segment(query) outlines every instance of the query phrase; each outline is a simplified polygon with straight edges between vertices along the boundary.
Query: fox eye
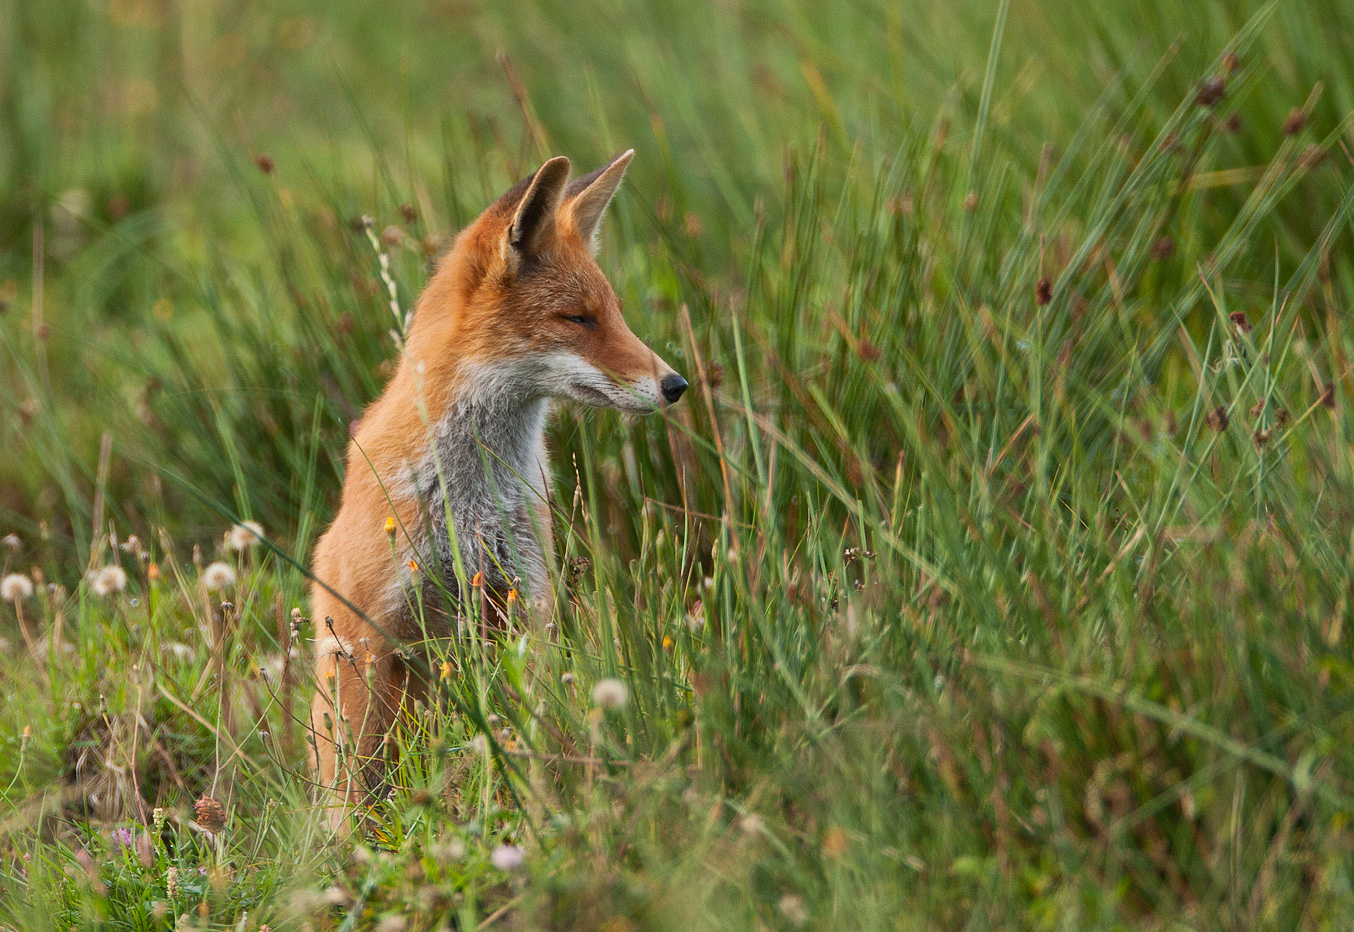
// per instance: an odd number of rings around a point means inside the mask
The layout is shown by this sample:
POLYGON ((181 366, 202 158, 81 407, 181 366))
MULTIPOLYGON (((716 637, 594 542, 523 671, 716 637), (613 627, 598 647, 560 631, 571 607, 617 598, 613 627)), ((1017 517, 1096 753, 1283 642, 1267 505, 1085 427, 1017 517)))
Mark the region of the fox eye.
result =
POLYGON ((597 323, 596 319, 588 315, 562 315, 564 319, 572 323, 578 324, 590 328, 595 327, 597 323))

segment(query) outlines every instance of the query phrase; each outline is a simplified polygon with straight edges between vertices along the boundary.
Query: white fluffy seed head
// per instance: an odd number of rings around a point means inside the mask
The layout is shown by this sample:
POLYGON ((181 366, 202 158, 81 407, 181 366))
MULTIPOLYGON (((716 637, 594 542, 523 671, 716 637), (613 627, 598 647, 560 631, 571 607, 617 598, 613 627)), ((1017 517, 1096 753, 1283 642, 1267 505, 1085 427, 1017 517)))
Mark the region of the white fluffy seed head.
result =
POLYGON ((31 580, 25 575, 16 573, 7 575, 0 579, 0 600, 7 602, 17 602, 25 600, 31 597, 34 591, 34 586, 31 580))
POLYGON ((232 551, 239 552, 256 546, 261 543, 264 536, 264 530, 258 523, 251 521, 245 521, 233 526, 225 535, 225 546, 232 551))
POLYGON ((781 897, 778 906, 781 913, 792 925, 797 926, 805 924, 809 918, 809 913, 803 901, 797 894, 788 893, 781 897))
POLYGON ((594 687, 592 693, 593 702, 602 709, 613 710, 622 708, 628 703, 628 690, 624 682, 613 678, 607 678, 597 682, 594 687))
POLYGON ((204 587, 209 591, 218 591, 232 588, 236 582, 236 572, 229 564, 218 561, 210 564, 202 572, 201 580, 204 587))
POLYGON ((126 572, 118 565, 107 565, 91 573, 90 581, 93 592, 100 597, 107 597, 125 590, 128 580, 126 572))
POLYGON ((498 870, 506 872, 518 870, 522 867, 525 861, 525 855, 521 848, 508 844, 501 844, 495 848, 491 855, 491 862, 498 870))

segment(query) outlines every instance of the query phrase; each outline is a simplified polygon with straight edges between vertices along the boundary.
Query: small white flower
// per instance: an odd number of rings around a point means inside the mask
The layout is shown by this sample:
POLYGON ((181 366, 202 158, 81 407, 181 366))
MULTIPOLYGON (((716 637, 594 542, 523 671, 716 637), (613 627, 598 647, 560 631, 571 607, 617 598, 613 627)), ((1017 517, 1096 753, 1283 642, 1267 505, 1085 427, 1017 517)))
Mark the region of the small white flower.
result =
POLYGON ((226 563, 218 561, 210 564, 202 572, 201 580, 205 588, 209 591, 217 591, 232 588, 236 582, 236 574, 233 568, 226 563))
POLYGON ((93 572, 90 578, 92 589, 97 596, 106 597, 125 590, 127 583, 127 573, 118 565, 107 565, 93 572))
POLYGON ((521 848, 508 844, 502 844, 495 848, 491 855, 491 862, 498 870, 506 872, 514 871, 522 867, 525 860, 525 856, 521 848))
POLYGON ((11 603, 26 600, 33 595, 34 589, 32 581, 25 575, 16 573, 7 575, 0 579, 0 600, 11 603))
POLYGON ((0 539, 0 543, 8 549, 12 551, 16 551, 20 549, 22 545, 22 541, 17 534, 11 533, 6 535, 3 539, 0 539))
POLYGON ((598 681, 595 685, 592 692, 592 698, 594 703, 603 709, 614 710, 622 708, 628 703, 628 689, 622 681, 612 678, 608 678, 598 681))
POLYGON ((225 535, 225 545, 230 550, 238 552, 254 547, 261 543, 264 536, 264 530, 258 523, 251 521, 245 521, 233 526, 225 535))

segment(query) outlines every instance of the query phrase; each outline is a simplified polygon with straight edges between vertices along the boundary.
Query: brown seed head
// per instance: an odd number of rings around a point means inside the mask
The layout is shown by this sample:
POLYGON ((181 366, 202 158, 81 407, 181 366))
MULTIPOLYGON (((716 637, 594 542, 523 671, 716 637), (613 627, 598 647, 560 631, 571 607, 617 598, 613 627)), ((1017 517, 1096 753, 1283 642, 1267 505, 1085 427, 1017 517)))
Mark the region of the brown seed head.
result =
POLYGON ((1176 250, 1176 245, 1173 239, 1168 236, 1162 236, 1155 240, 1148 253, 1152 259, 1160 260, 1164 260, 1173 256, 1176 250))
POLYGON ((275 162, 271 157, 265 154, 257 154, 254 158, 254 162, 259 171, 266 175, 271 175, 275 169, 275 162))
POLYGON ((1299 159, 1300 167, 1305 170, 1309 170, 1317 167, 1325 161, 1327 155, 1318 145, 1310 145, 1303 152, 1299 159))
POLYGON ((214 798, 207 796, 202 796, 193 805, 195 821, 203 828, 211 832, 218 832, 225 826, 227 817, 224 807, 214 798))
POLYGON ((1224 79, 1218 74, 1205 79, 1200 85, 1196 98, 1197 103, 1203 106, 1212 107, 1225 97, 1226 87, 1224 79))
POLYGON ((1244 311, 1234 311, 1229 314, 1229 318, 1241 333, 1251 333, 1252 327, 1244 311))
POLYGON ((1043 306, 1051 302, 1052 296, 1052 284, 1049 278, 1045 276, 1040 278, 1036 285, 1036 305, 1043 306))
POLYGON ((399 213, 406 223, 412 224, 417 220, 418 216, 417 210, 411 203, 402 203, 398 209, 399 213))
POLYGON ((1225 431, 1229 424, 1229 418, 1225 406, 1220 405, 1207 415, 1206 420, 1207 425, 1214 430, 1220 432, 1225 431))
POLYGON ((1307 115, 1305 111, 1299 108, 1295 108, 1290 111, 1282 126, 1283 134, 1290 136, 1295 135, 1302 131, 1305 126, 1307 115))
POLYGON ((130 210, 130 201, 125 195, 117 194, 109 198, 106 204, 105 208, 110 220, 115 222, 124 218, 130 210))
POLYGON ((1327 382, 1324 387, 1321 395, 1319 398, 1319 404, 1325 408, 1333 410, 1336 406, 1335 401, 1335 387, 1333 382, 1327 382))

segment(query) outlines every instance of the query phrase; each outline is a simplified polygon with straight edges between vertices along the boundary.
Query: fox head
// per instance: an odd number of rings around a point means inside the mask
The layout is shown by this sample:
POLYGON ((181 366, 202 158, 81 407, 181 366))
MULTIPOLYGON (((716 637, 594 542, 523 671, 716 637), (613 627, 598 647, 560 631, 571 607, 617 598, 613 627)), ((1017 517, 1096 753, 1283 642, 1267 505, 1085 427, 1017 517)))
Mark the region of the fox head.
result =
POLYGON ((562 397, 630 412, 646 412, 678 401, 688 382, 632 333, 622 315, 620 300, 595 261, 598 227, 634 153, 630 149, 599 169, 570 183, 570 160, 554 157, 500 198, 461 234, 422 298, 415 322, 429 310, 444 323, 436 342, 451 347, 462 364, 480 364, 498 386, 542 397, 562 397))

